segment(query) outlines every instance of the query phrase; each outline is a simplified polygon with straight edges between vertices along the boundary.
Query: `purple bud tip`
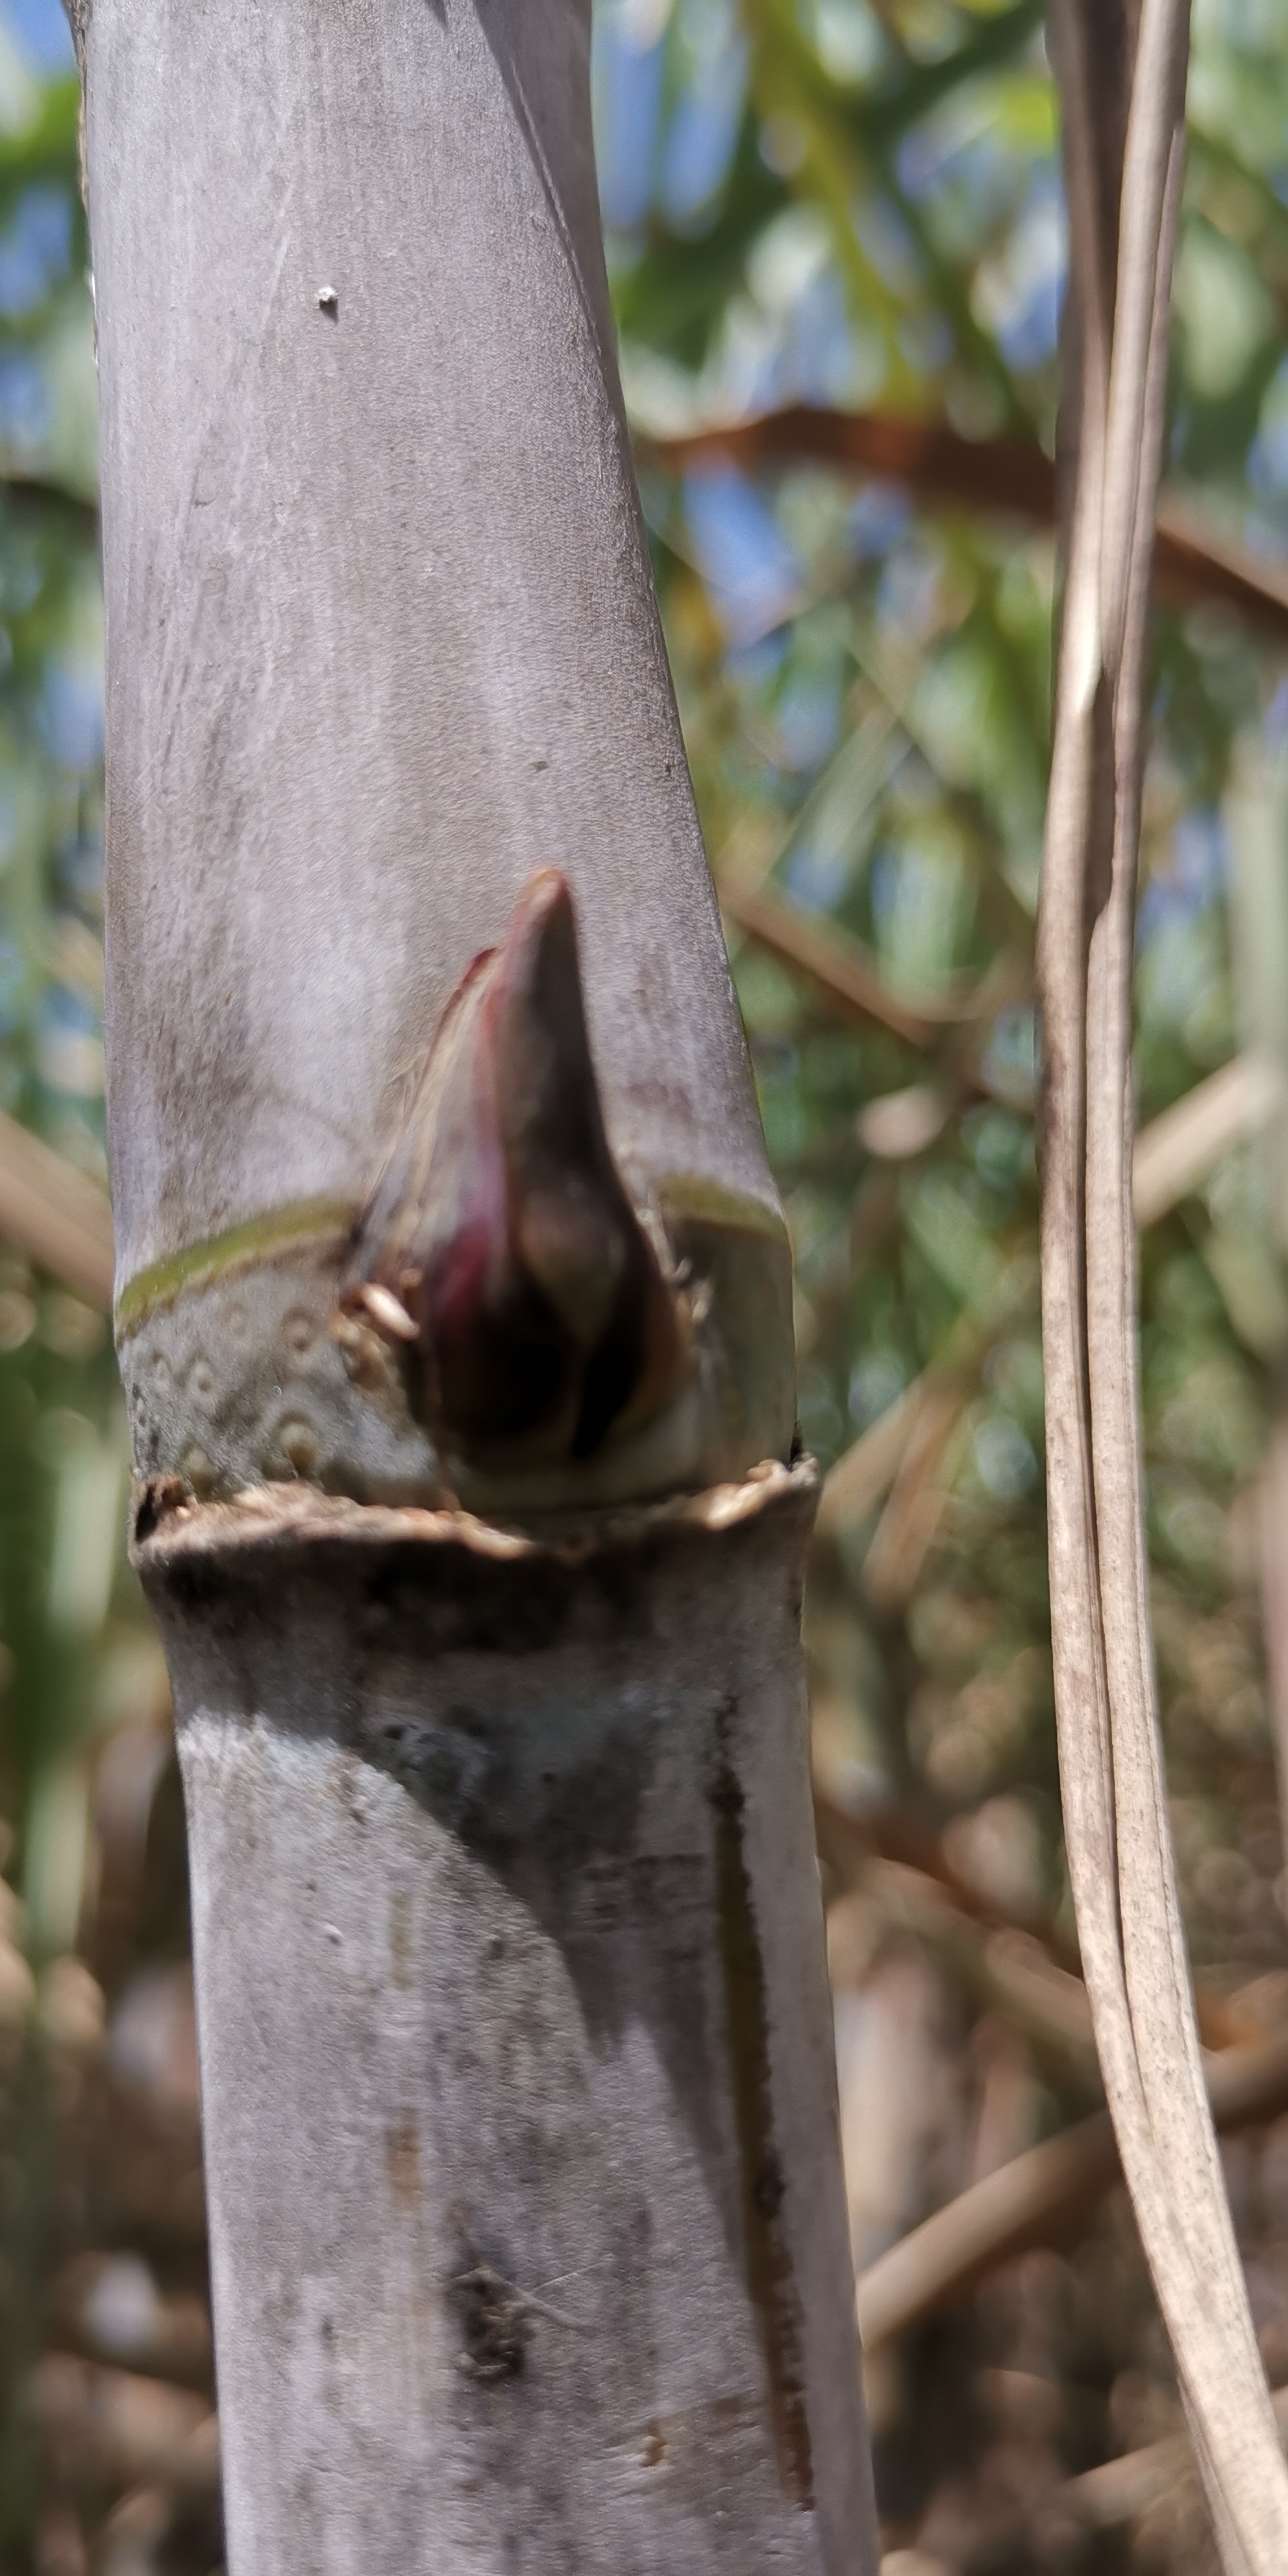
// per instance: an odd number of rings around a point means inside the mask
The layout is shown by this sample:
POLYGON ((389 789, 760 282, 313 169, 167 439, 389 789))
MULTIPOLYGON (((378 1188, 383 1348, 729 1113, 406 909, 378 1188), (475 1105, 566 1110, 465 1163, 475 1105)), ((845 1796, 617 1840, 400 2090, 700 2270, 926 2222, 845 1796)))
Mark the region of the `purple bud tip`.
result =
POLYGON ((588 1040, 572 894, 561 870, 546 867, 530 876, 517 900, 500 946, 477 957, 452 995, 359 1231, 347 1299, 405 1350, 413 1403, 445 1446, 484 1463, 585 1459, 659 1408, 677 1388, 688 1346, 684 1314, 612 1159, 588 1040))

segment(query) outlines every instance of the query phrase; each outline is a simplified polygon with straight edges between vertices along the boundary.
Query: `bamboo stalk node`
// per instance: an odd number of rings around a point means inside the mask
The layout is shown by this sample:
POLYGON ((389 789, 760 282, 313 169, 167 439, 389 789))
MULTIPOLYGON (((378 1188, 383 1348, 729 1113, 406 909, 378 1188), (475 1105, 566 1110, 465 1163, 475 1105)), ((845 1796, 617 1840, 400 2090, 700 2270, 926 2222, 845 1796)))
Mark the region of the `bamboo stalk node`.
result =
POLYGON ((554 1517, 543 1525, 504 1524, 456 1507, 439 1510, 359 1504, 344 1496, 327 1495, 302 1482, 247 1489, 228 1502, 195 1502, 177 1476, 135 1480, 131 1514, 131 1558, 140 1571, 195 1557, 238 1554, 253 1549, 348 1543, 372 1546, 404 1544, 451 1546, 492 1563, 525 1560, 574 1568, 617 1548, 661 1542, 672 1532, 714 1537, 790 1503, 812 1522, 820 1488, 818 1464, 806 1454, 788 1466, 778 1459, 763 1460, 742 1480, 627 1508, 554 1517))
POLYGON ((299 1485, 202 1505, 153 1487, 136 1558, 167 1647, 189 1813, 216 2332, 229 2476, 231 2561, 305 2576, 317 2559, 295 2525, 301 2495, 364 2563, 401 2564, 402 2534, 448 2515, 468 2476, 487 2503, 460 2543, 459 2564, 482 2571, 517 2536, 544 2563, 672 2565, 724 2576, 770 2557, 793 2576, 876 2565, 836 2148, 831 2037, 798 1658, 800 1591, 818 1474, 771 1459, 739 1483, 535 1532, 456 1512, 367 1507, 299 1485), (365 2337, 374 2352, 406 2354, 416 2400, 393 2408, 372 2454, 361 2382, 332 2364, 365 2337), (336 2118, 329 2071, 358 2049, 368 2073, 336 2118), (311 2409, 319 2369, 328 2375, 324 2440, 311 2409))

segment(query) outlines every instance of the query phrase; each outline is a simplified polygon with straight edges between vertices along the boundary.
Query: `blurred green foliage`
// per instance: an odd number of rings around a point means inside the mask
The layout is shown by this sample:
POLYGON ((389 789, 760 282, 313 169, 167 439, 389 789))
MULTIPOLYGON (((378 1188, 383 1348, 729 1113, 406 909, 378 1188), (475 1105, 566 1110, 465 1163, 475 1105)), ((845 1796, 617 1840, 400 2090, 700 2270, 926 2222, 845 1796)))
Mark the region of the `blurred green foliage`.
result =
MULTIPOLYGON (((86 229, 77 180, 78 93, 74 75, 40 79, 0 27, 0 1107, 29 1124, 81 1168, 105 1178, 101 1018, 102 622, 97 560, 95 387, 86 229)), ((105 1322, 57 1282, 36 1277, 17 1251, 0 1244, 0 1680, 3 1686, 2 1797, 13 1867, 28 1903, 28 1938, 37 1955, 70 1947, 78 1922, 87 1854, 84 1746, 119 1708, 120 1649, 131 1655, 137 1616, 119 1551, 126 1456, 105 1322)))

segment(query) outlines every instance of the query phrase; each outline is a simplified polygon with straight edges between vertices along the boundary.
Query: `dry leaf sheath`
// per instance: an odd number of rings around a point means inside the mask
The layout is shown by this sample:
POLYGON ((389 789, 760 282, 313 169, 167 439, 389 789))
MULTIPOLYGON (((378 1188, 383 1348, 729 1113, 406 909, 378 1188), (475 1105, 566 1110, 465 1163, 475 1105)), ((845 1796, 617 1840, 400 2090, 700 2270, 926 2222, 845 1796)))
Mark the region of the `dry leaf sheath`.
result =
POLYGON ((1135 1254, 1131 1193, 1131 975, 1153 532, 1163 426, 1169 285, 1181 170, 1188 27, 1184 0, 1144 0, 1135 41, 1081 0, 1065 0, 1052 25, 1063 108, 1072 269, 1066 433, 1073 469, 1039 948, 1044 1044, 1043 1306, 1053 1638, 1066 1832, 1086 1979, 1122 2162, 1168 2329, 1226 2568, 1266 2576, 1288 2565, 1288 2487, 1255 2342, 1203 2082, 1177 1892, 1155 1701, 1143 1517, 1135 1329, 1135 1254))

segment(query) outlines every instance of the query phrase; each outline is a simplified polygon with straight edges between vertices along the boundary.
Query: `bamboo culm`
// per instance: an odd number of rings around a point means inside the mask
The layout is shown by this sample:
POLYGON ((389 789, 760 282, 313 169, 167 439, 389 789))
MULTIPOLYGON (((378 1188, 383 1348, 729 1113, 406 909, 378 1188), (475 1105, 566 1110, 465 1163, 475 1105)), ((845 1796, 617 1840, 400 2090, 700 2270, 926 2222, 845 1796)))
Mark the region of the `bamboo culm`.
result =
POLYGON ((108 741, 106 1016, 118 1345, 138 1472, 133 1545, 172 1672, 188 1818, 229 2576, 590 2576, 758 2570, 874 2576, 878 2563, 840 2162, 799 1646, 801 1569, 816 1485, 794 1453, 790 1254, 764 1148, 661 641, 615 370, 590 139, 588 8, 573 0, 97 0, 78 22, 100 361, 108 741))

